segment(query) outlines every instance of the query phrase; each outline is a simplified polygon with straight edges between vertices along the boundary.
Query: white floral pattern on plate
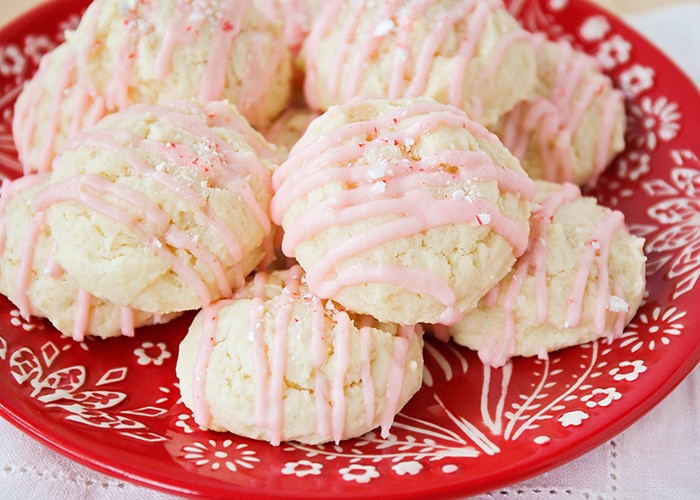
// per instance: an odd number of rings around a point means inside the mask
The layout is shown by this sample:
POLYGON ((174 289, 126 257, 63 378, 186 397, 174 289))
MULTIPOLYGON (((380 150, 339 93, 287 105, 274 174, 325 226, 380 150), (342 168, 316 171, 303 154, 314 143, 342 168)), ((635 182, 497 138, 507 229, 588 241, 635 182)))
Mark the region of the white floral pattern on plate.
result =
MULTIPOLYGON (((505 3, 528 29, 544 31, 554 38, 564 38, 596 57, 627 96, 629 121, 628 146, 593 192, 604 204, 624 210, 633 231, 647 239, 649 292, 638 315, 615 342, 597 342, 556 353, 546 360, 517 359, 498 370, 483 366, 474 353, 431 339, 426 346, 425 386, 397 417, 387 440, 372 431, 359 439, 319 446, 285 443, 278 447, 199 428, 180 400, 174 369, 178 344, 186 329, 188 317, 138 332, 136 337, 77 343, 59 336, 47 323, 38 320, 24 321, 8 302, 0 298, 0 411, 31 433, 95 468, 176 493, 279 495, 313 488, 340 496, 422 495, 440 485, 443 493, 474 493, 508 483, 540 470, 539 459, 564 460, 593 446, 654 403, 657 393, 670 390, 669 379, 680 379, 698 359, 693 334, 698 330, 694 287, 700 274, 700 162, 697 155, 698 134, 684 101, 667 79, 669 71, 629 30, 591 6, 572 0, 511 0, 505 3), (492 475, 516 464, 521 477, 509 473, 496 482, 492 475)), ((77 24, 79 7, 52 12, 50 24, 38 29, 28 22, 24 35, 0 39, 0 174, 14 177, 19 171, 10 130, 13 102, 43 53, 62 41, 63 30, 77 24)))

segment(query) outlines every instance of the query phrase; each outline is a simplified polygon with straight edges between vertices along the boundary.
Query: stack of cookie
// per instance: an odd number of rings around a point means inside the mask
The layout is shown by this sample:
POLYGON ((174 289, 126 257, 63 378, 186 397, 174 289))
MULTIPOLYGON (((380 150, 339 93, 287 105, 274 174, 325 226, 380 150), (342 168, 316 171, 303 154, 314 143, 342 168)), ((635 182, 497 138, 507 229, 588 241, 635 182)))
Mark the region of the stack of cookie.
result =
POLYGON ((4 184, 0 204, 0 288, 24 315, 44 317, 73 338, 137 335, 139 326, 164 322, 186 311, 199 310, 181 346, 177 366, 183 400, 202 427, 269 441, 338 442, 379 427, 386 437, 394 417, 422 385, 424 331, 478 351, 483 362, 500 367, 514 356, 545 356, 552 350, 620 334, 642 301, 645 284, 643 241, 627 232, 623 216, 582 195, 580 186, 591 185, 624 145, 624 107, 622 97, 591 59, 569 46, 523 30, 498 0, 389 1, 385 2, 254 0, 140 1, 96 0, 64 44, 48 54, 17 102, 13 127, 25 176, 4 184))

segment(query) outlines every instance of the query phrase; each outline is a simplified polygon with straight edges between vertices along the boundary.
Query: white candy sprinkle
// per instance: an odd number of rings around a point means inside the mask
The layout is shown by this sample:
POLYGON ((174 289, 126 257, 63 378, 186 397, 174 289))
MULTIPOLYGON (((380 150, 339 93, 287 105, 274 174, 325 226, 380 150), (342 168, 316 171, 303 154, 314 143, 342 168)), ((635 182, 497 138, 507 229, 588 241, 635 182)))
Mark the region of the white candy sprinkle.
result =
POLYGON ((395 26, 395 24, 392 20, 389 19, 382 21, 375 27, 374 36, 379 37, 383 36, 390 32, 395 26))
POLYGON ((610 311, 618 313, 621 312, 625 312, 629 311, 629 304, 621 298, 617 296, 611 296, 609 301, 608 308, 610 311))
POLYGON ((600 243, 599 241, 594 239, 594 240, 591 241, 591 245, 595 250, 599 250, 601 247, 600 243))
POLYGON ((480 226, 486 225, 490 223, 491 219, 491 218, 490 214, 486 213, 480 213, 475 216, 475 220, 477 225, 480 226))
POLYGON ((123 0, 119 3, 118 8, 120 15, 124 15, 135 10, 136 8, 136 0, 123 0))
POLYGON ((382 163, 378 163, 371 168, 368 173, 369 178, 374 180, 384 178, 387 174, 387 168, 386 164, 382 163))
POLYGON ((462 199, 466 199, 466 194, 463 189, 458 189, 452 193, 451 198, 457 200, 462 199))
POLYGON ((205 14, 199 10, 195 10, 190 14, 189 19, 192 21, 200 21, 205 19, 205 14))
POLYGON ((387 185, 385 181, 381 181, 374 183, 374 184, 371 189, 372 194, 380 194, 384 192, 385 192, 387 185))

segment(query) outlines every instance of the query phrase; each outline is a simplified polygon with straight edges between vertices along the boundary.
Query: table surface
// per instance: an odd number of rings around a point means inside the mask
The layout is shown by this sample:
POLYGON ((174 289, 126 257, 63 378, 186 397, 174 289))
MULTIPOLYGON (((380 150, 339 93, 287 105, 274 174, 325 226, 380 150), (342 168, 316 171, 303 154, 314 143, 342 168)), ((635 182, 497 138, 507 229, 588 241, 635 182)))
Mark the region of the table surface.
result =
MULTIPOLYGON (((617 15, 624 16, 642 13, 650 9, 673 4, 688 3, 700 4, 700 0, 592 0, 593 2, 601 5, 617 15)), ((0 27, 17 16, 46 0, 0 0, 0 27)), ((698 398, 699 393, 695 379, 700 379, 700 373, 693 373, 693 380, 687 380, 685 384, 669 398, 698 398)), ((120 487, 121 491, 116 498, 163 498, 154 491, 140 488, 133 489, 126 487, 122 483, 120 487)), ((614 455, 620 450, 598 450, 602 460, 608 451, 614 455)), ((696 450, 690 453, 695 454, 700 461, 700 453, 696 442, 689 444, 696 450)), ((521 499, 527 497, 527 491, 517 491, 512 492, 521 499)), ((653 439, 656 432, 651 429, 644 429, 653 439)), ((621 490, 617 494, 613 493, 613 497, 625 497, 621 490)), ((640 427, 648 424, 643 421, 635 425, 640 427)), ((550 482, 558 480, 556 476, 550 479, 550 482)), ((106 497, 104 492, 97 497, 106 497)), ((57 455, 57 461, 64 459, 57 455)), ((617 445, 612 440, 613 449, 617 445)), ((567 491, 568 496, 572 496, 571 491, 567 491)), ((31 498, 40 498, 35 495, 31 498)), ((29 493, 23 491, 22 495, 29 493)), ((679 494, 674 496, 679 499, 679 494)), ((487 498, 493 498, 490 494, 487 498)), ((700 371, 697 367, 695 372, 700 371)), ((21 498, 30 498, 23 496, 21 498)), ((12 498, 20 498, 16 496, 12 498)))

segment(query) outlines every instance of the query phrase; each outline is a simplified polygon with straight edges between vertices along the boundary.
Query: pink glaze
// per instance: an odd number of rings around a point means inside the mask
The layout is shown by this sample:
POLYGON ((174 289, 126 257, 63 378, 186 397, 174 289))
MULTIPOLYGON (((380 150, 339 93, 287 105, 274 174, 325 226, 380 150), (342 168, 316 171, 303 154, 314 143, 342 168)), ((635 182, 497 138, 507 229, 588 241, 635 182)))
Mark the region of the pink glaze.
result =
POLYGON ((363 391, 363 400, 365 407, 365 425, 371 425, 375 411, 376 389, 371 376, 371 369, 372 349, 373 345, 371 331, 371 326, 362 326, 359 330, 361 354, 361 379, 363 391))
MULTIPOLYGON (((320 0, 314 2, 307 0, 283 0, 281 6, 284 18, 284 40, 293 56, 298 56, 302 48, 304 42, 310 31, 313 22, 324 4, 320 0)), ((268 6, 262 9, 265 13, 270 12, 274 12, 279 7, 274 5, 275 1, 271 1, 272 5, 268 6)))
POLYGON ((75 342, 83 342, 85 335, 89 328, 90 310, 91 308, 92 296, 88 293, 81 289, 78 289, 75 316, 72 337, 75 342))
POLYGON ((54 257, 58 249, 58 245, 56 241, 53 241, 51 249, 48 260, 44 269, 44 274, 49 277, 56 279, 60 278, 64 274, 64 270, 55 262, 54 257))
POLYGON ((406 358, 410 344, 415 333, 415 326, 400 326, 398 336, 394 338, 391 362, 387 379, 386 394, 386 400, 380 423, 381 431, 381 435, 384 439, 389 437, 389 430, 393 422, 394 416, 398 411, 398 405, 402 389, 402 384, 400 383, 403 379, 406 367, 406 358))
MULTIPOLYGON (((128 337, 135 337, 135 313, 133 309, 129 307, 121 307, 119 311, 120 325, 120 330, 122 335, 128 337)), ((157 323, 157 319, 158 318, 154 319, 154 323, 157 323)))
MULTIPOLYGON (((236 151, 195 115, 156 107, 136 105, 122 113, 104 118, 103 126, 107 127, 114 121, 133 115, 149 115, 167 121, 177 128, 196 134, 201 138, 196 149, 182 144, 166 143, 144 138, 124 129, 96 129, 73 138, 68 148, 86 147, 111 151, 120 157, 141 177, 152 180, 166 188, 189 205, 192 212, 210 228, 224 244, 230 256, 230 264, 224 265, 215 254, 199 242, 197 237, 187 233, 172 225, 169 214, 141 192, 94 174, 84 174, 51 184, 38 194, 34 202, 36 209, 43 210, 54 203, 71 200, 81 203, 122 224, 140 238, 141 242, 170 262, 174 271, 182 277, 196 291, 203 305, 211 303, 211 293, 203 279, 187 262, 180 259, 170 248, 185 249, 212 271, 221 298, 232 295, 232 287, 239 288, 245 279, 242 267, 243 247, 232 230, 211 210, 205 198, 188 185, 186 181, 167 173, 163 168, 166 163, 178 165, 195 170, 212 184, 235 190, 253 213, 271 247, 272 229, 266 207, 257 202, 251 187, 246 180, 247 176, 257 176, 261 185, 270 189, 270 174, 254 155, 236 151), (153 158, 143 152, 155 153, 164 161, 155 166, 153 158), (232 284, 227 274, 229 269, 236 271, 232 284), (114 199, 127 204, 128 208, 122 208, 114 199)), ((209 114, 213 117, 225 110, 216 108, 209 114)))
POLYGON ((569 301, 569 307, 566 317, 566 327, 576 327, 580 322, 583 310, 583 300, 586 282, 594 265, 597 269, 598 273, 597 282, 598 286, 594 320, 597 333, 603 334, 605 330, 605 313, 608 307, 610 296, 608 285, 608 260, 613 237, 618 231, 624 227, 624 215, 617 211, 609 211, 606 216, 597 226, 584 249, 584 252, 580 260, 569 301))
MULTIPOLYGON (((611 141, 619 113, 623 105, 622 93, 612 88, 610 80, 599 72, 596 61, 583 53, 576 52, 569 43, 562 41, 556 43, 559 53, 554 75, 554 82, 549 94, 538 97, 518 106, 505 116, 502 134, 503 143, 518 157, 524 157, 530 141, 535 141, 543 170, 542 178, 558 182, 573 182, 577 173, 576 158, 572 153, 575 135, 585 115, 603 93, 608 92, 601 105, 602 113, 596 137, 593 168, 587 183, 593 185, 608 163, 611 150, 611 141)), ((550 43, 543 34, 532 36, 534 48, 541 50, 550 43)))
MULTIPOLYGON (((319 109, 320 77, 317 63, 324 38, 335 28, 342 32, 331 65, 323 93, 328 94, 333 101, 343 102, 361 93, 370 62, 381 56, 390 58, 390 70, 386 78, 385 98, 425 96, 438 52, 448 37, 456 33, 460 43, 451 59, 451 70, 447 82, 447 102, 461 107, 473 98, 466 96, 466 74, 469 66, 476 56, 476 48, 493 10, 503 6, 499 1, 463 0, 439 13, 429 13, 440 6, 435 0, 418 0, 407 2, 393 0, 381 3, 378 7, 365 2, 332 2, 321 11, 310 32, 305 45, 306 76, 304 93, 311 108, 319 109), (416 37, 415 22, 430 15, 431 25, 415 54, 411 54, 412 40, 416 37), (344 21, 340 27, 334 26, 342 12, 344 21), (384 56, 381 50, 390 50, 389 54, 384 56), (347 12, 343 12, 343 6, 347 6, 347 12)), ((496 45, 490 59, 489 72, 498 67, 510 45, 515 42, 517 38, 507 38, 496 45)), ((478 95, 478 89, 470 91, 470 95, 478 95)), ((477 111, 480 107, 476 101, 473 106, 477 111)), ((482 78, 476 87, 481 87, 484 83, 482 78)))
POLYGON ((324 436, 331 435, 332 431, 330 425, 332 418, 328 402, 330 401, 330 385, 328 379, 321 370, 322 365, 326 362, 328 355, 326 332, 326 318, 323 303, 319 297, 315 296, 310 296, 310 305, 312 318, 311 325, 312 332, 311 345, 312 360, 315 370, 315 383, 314 387, 315 399, 315 406, 318 417, 317 433, 324 436))
MULTIPOLYGON (((427 271, 411 270, 385 263, 343 268, 342 263, 397 239, 413 236, 440 226, 470 224, 476 226, 486 225, 510 243, 516 256, 525 252, 529 231, 504 216, 496 206, 470 191, 470 184, 495 181, 501 190, 519 194, 526 199, 533 199, 536 187, 525 175, 497 165, 486 153, 449 149, 438 151, 421 159, 394 159, 384 153, 383 158, 373 163, 362 163, 375 149, 416 143, 423 133, 441 127, 464 129, 488 141, 496 138, 456 108, 429 101, 423 101, 397 108, 374 119, 342 125, 328 132, 317 122, 324 132, 313 143, 293 149, 288 160, 279 167, 272 177, 276 191, 271 204, 271 216, 275 223, 282 224, 285 211, 297 200, 319 187, 336 184, 351 186, 315 204, 292 223, 286 224, 282 247, 287 256, 294 257, 297 246, 333 227, 346 226, 384 216, 382 222, 335 245, 316 261, 307 266, 307 281, 312 292, 323 298, 333 297, 346 287, 366 283, 390 283, 414 292, 432 295, 445 306, 444 321, 455 322, 460 316, 453 308, 456 298, 448 283, 427 271), (431 189, 444 189, 453 186, 454 193, 443 198, 435 195, 431 189)), ((363 104, 362 98, 349 103, 363 104)), ((396 155, 407 156, 403 151, 397 151, 396 155)))
POLYGON ((230 302, 226 300, 222 300, 203 309, 204 318, 198 350, 195 360, 193 379, 193 416, 196 423, 203 427, 207 427, 211 421, 211 415, 210 406, 206 399, 206 382, 207 370, 213 349, 216 335, 216 326, 221 309, 230 302))
MULTIPOLYGON (((269 275, 259 271, 254 277, 252 292, 247 288, 240 291, 235 299, 219 301, 204 309, 204 322, 195 363, 193 379, 194 408, 195 422, 205 427, 211 423, 211 410, 206 398, 206 376, 214 345, 218 320, 223 309, 235 300, 249 300, 249 338, 253 343, 253 364, 255 384, 253 406, 254 424, 269 430, 271 444, 279 445, 284 436, 284 395, 290 333, 290 326, 297 321, 292 315, 294 303, 301 300, 307 304, 311 313, 310 329, 311 333, 310 351, 314 375, 314 393, 316 413, 316 434, 339 442, 344 436, 347 410, 346 389, 346 378, 351 365, 351 336, 358 334, 362 353, 360 370, 366 423, 371 424, 378 409, 375 404, 377 390, 371 372, 372 328, 377 322, 369 317, 360 317, 356 324, 345 311, 338 310, 315 295, 299 295, 304 272, 296 265, 288 270, 283 289, 275 297, 268 297, 265 286, 269 275), (273 336, 268 346, 265 341, 264 315, 271 314, 274 319, 273 336), (324 369, 330 352, 334 355, 335 365, 324 369), (333 323, 332 332, 328 332, 328 319, 333 323), (354 332, 355 325, 359 328, 359 333, 354 332), (330 367, 332 375, 325 375, 330 367)), ((406 355, 415 335, 421 334, 419 327, 407 326, 401 327, 394 341, 389 377, 386 388, 386 403, 381 411, 382 434, 386 436, 398 408, 406 367, 406 355)))
MULTIPOLYGON (((564 205, 572 203, 581 197, 580 188, 566 182, 560 189, 550 194, 532 214, 530 240, 526 253, 516 262, 507 287, 497 286, 485 299, 485 304, 490 307, 500 306, 504 315, 501 336, 487 336, 479 348, 479 358, 486 364, 496 367, 502 366, 515 354, 517 333, 516 322, 517 301, 526 278, 531 275, 535 282, 535 306, 539 323, 545 323, 549 316, 549 300, 547 266, 548 242, 546 238, 547 227, 551 224, 557 211, 564 205)), ((624 216, 618 211, 609 211, 604 219, 599 222, 591 235, 577 266, 575 275, 571 285, 571 290, 564 328, 574 328, 579 326, 583 311, 583 297, 587 282, 593 266, 597 268, 596 289, 596 303, 594 309, 594 328, 601 337, 607 330, 606 320, 610 298, 608 266, 610 246, 615 235, 624 225, 624 216)), ((610 336, 624 327, 625 311, 617 315, 610 336)))
POLYGON ((347 313, 343 312, 338 313, 335 317, 333 351, 336 357, 335 375, 330 383, 331 387, 331 435, 336 443, 341 440, 345 429, 345 416, 347 412, 347 404, 345 392, 345 381, 347 372, 350 367, 350 330, 352 326, 351 321, 347 313))
POLYGON ((21 315, 25 320, 29 320, 31 313, 31 306, 27 292, 31 282, 31 276, 33 268, 34 252, 38 238, 44 227, 45 221, 45 215, 40 212, 34 215, 29 223, 21 251, 21 256, 15 284, 15 290, 17 306, 21 315))
MULTIPOLYGON (((255 273, 253 281, 254 285, 253 296, 250 301, 249 308, 250 323, 249 327, 252 334, 253 345, 254 375, 256 381, 253 412, 253 419, 255 424, 262 427, 266 425, 266 419, 265 415, 267 408, 266 402, 269 386, 269 377, 270 369, 267 359, 266 346, 264 338, 264 329, 262 319, 264 308, 263 302, 266 297, 265 289, 268 276, 264 273, 255 273)), ((241 298, 246 296, 245 292, 242 288, 236 296, 241 298)))

